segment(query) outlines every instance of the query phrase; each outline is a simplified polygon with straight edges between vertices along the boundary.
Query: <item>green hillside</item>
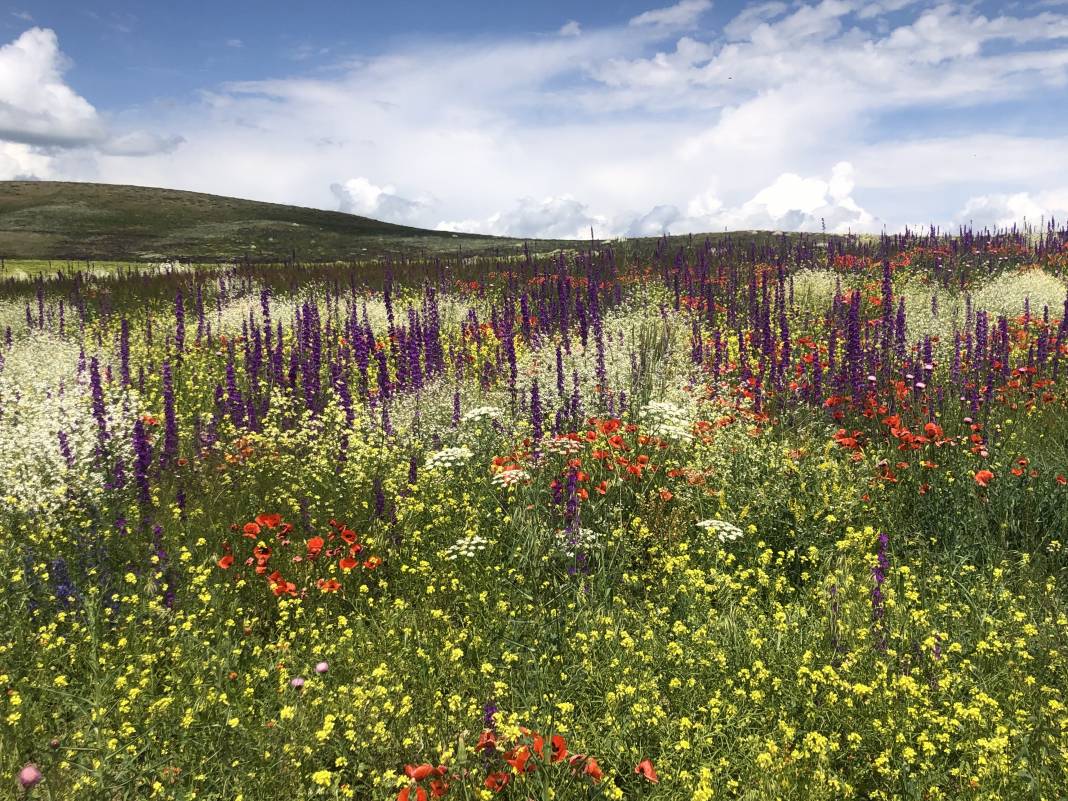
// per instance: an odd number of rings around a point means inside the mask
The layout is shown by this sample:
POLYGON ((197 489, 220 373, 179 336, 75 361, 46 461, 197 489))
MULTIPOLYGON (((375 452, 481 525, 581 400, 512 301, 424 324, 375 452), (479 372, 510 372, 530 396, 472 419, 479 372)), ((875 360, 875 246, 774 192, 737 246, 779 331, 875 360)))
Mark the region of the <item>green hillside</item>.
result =
POLYGON ((7 259, 107 260, 130 261, 170 259, 207 260, 278 260, 296 257, 300 261, 350 260, 391 252, 423 253, 511 251, 522 244, 522 240, 434 231, 392 224, 350 214, 159 188, 87 183, 28 181, 0 181, 0 257, 7 259))

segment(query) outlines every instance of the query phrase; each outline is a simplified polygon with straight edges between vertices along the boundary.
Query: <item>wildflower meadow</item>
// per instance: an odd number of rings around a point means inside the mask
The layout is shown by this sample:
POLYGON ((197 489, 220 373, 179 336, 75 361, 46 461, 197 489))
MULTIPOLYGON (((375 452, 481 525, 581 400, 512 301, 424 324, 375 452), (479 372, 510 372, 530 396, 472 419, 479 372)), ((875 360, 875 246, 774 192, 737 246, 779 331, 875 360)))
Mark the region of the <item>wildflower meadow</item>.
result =
POLYGON ((856 237, 734 235, 478 257, 400 258, 357 264, 224 264, 53 270, 0 279, 0 798, 49 799, 542 799, 1059 799, 1068 792, 1068 232, 1052 224, 1040 230, 856 237))

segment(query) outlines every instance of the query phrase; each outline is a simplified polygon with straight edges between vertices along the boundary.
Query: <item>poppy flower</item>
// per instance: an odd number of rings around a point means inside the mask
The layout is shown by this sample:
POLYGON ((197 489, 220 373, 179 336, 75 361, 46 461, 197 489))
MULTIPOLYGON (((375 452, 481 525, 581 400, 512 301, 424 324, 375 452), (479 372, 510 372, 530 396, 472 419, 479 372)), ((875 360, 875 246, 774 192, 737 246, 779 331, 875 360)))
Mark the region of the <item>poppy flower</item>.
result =
POLYGON ((349 529, 345 528, 341 530, 340 535, 343 541, 351 545, 356 543, 357 538, 356 533, 349 529))
POLYGON ((414 798, 418 801, 427 801, 428 796, 425 788, 418 786, 408 786, 401 789, 397 797, 397 801, 410 801, 413 797, 411 792, 414 788, 415 791, 414 798))
POLYGON ((474 750, 478 752, 484 749, 495 749, 497 744, 495 732, 487 729, 482 732, 474 750))
POLYGON ((666 502, 672 500, 673 494, 669 489, 665 488, 659 488, 659 495, 661 500, 666 502))
POLYGON ((243 532, 246 537, 257 537, 261 532, 261 526, 255 522, 248 522, 243 527, 243 532))
POLYGON ((511 774, 501 771, 489 774, 484 781, 484 786, 491 791, 499 793, 507 786, 511 778, 511 774))
POLYGON ((409 764, 405 766, 405 773, 412 779, 416 781, 421 781, 427 778, 434 773, 434 767, 428 763, 424 763, 417 766, 409 764))
POLYGON ((365 569, 372 570, 376 568, 382 564, 382 559, 377 556, 373 556, 363 562, 363 566, 365 569))
POLYGON ((645 758, 638 763, 635 767, 634 772, 651 783, 655 784, 659 783, 659 778, 651 759, 645 758))
POLYGON ((227 554, 220 558, 217 562, 218 566, 223 569, 229 569, 232 565, 234 561, 234 556, 227 554))
POLYGON ((554 763, 564 760, 567 756, 566 740, 560 735, 553 735, 551 742, 552 752, 551 761, 554 763))
POLYGON ((320 536, 315 536, 307 541, 306 545, 309 557, 315 557, 322 549, 324 545, 324 541, 320 536))
POLYGON ((278 526, 281 521, 281 514, 260 514, 255 519, 256 523, 261 526, 272 529, 278 526))
POLYGON ((986 468, 975 472, 974 479, 975 483, 981 487, 987 487, 989 482, 995 477, 994 473, 986 468))
POLYGON ((357 566, 359 560, 349 557, 344 557, 339 560, 339 567, 343 570, 351 570, 357 566))
POLYGON ((599 783, 603 778, 604 774, 597 762, 592 756, 586 762, 583 773, 590 776, 595 783, 599 783))
POLYGON ((341 585, 336 579, 330 579, 326 580, 320 579, 317 585, 322 592, 336 592, 340 589, 341 585))

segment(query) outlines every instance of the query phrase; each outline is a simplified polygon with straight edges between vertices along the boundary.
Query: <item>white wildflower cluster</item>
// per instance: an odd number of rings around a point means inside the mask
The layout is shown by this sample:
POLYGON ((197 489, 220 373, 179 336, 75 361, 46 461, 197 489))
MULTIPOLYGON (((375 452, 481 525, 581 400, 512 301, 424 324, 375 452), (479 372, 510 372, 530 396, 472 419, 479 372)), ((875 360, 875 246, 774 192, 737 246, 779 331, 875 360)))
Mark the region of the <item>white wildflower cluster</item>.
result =
POLYGON ((743 536, 743 531, 732 523, 726 521, 715 519, 708 519, 706 520, 698 521, 696 525, 701 528, 711 532, 715 532, 716 536, 720 543, 724 543, 736 540, 743 536))
POLYGON ((465 424, 477 424, 489 422, 500 419, 502 412, 498 407, 492 406, 481 406, 470 410, 462 416, 461 422, 465 424))
POLYGON ((501 471, 492 477, 492 483, 496 486, 503 489, 511 488, 523 483, 528 483, 531 479, 530 473, 520 468, 510 468, 501 471))
POLYGON ((590 529, 581 527, 574 531, 562 530, 556 532, 556 538, 560 548, 568 557, 573 558, 580 552, 589 552, 601 546, 601 534, 590 529))
POLYGON ((583 444, 580 442, 565 436, 558 436, 547 440, 542 443, 542 448, 545 452, 568 456, 580 452, 583 448, 583 444))
POLYGON ((640 418, 645 426, 648 433, 666 440, 679 441, 685 441, 693 438, 692 432, 693 424, 691 417, 685 410, 673 403, 665 401, 654 401, 647 404, 641 409, 640 418))
POLYGON ((459 539, 445 550, 445 558, 449 560, 455 560, 458 558, 473 558, 478 552, 486 549, 488 542, 485 538, 477 535, 469 535, 459 539))
POLYGON ((29 338, 17 340, 6 353, 0 378, 0 510, 37 515, 49 522, 66 505, 68 488, 80 493, 101 494, 111 479, 115 460, 122 460, 128 471, 132 461, 131 434, 139 403, 133 392, 104 407, 110 457, 107 461, 99 460, 97 423, 92 413, 88 377, 77 372, 79 349, 71 343, 44 331, 29 338))
POLYGON ((473 456, 473 452, 465 446, 446 448, 430 455, 425 464, 426 470, 440 470, 445 471, 459 468, 468 463, 473 456))

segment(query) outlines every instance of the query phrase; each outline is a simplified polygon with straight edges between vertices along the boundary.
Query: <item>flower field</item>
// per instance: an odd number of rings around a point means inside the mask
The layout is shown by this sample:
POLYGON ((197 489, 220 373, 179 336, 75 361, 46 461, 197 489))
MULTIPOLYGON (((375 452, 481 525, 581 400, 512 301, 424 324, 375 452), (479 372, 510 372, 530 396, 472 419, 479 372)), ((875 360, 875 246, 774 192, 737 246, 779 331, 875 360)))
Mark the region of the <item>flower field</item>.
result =
POLYGON ((0 796, 60 799, 777 799, 1058 799, 1068 791, 1068 230, 847 239, 664 241, 648 248, 340 266, 193 266, 0 278, 0 796))

